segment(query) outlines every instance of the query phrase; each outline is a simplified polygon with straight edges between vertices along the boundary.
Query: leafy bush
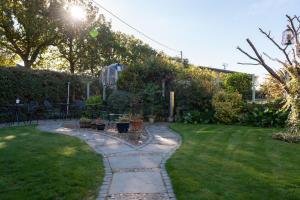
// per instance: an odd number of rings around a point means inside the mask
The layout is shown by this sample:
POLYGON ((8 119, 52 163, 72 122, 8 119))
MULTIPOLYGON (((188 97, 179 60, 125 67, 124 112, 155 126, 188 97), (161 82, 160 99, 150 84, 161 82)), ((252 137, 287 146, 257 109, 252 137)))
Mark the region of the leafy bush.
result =
POLYGON ((228 124, 233 123, 238 121, 239 117, 242 108, 243 100, 242 102, 242 97, 239 93, 235 92, 231 92, 219 91, 213 97, 213 99, 212 103, 215 110, 215 112, 214 117, 220 122, 228 124))
POLYGON ((93 96, 88 99, 85 101, 86 105, 103 104, 101 103, 103 103, 102 99, 100 95, 96 96, 93 96))
POLYGON ((129 93, 125 91, 116 90, 108 97, 107 102, 108 107, 111 112, 116 113, 120 113, 120 114, 129 112, 130 110, 131 97, 129 93))
POLYGON ((209 123, 213 122, 213 112, 214 111, 208 110, 204 112, 194 111, 188 112, 184 114, 181 121, 183 121, 185 123, 195 124, 202 123, 206 124, 209 123))
POLYGON ((277 102, 272 102, 274 103, 268 102, 270 103, 262 104, 248 103, 244 105, 243 112, 244 113, 241 118, 241 123, 243 124, 256 126, 265 127, 284 127, 288 116, 288 112, 280 109, 281 105, 277 102))
POLYGON ((88 99, 85 101, 86 107, 86 111, 84 112, 84 116, 90 118, 94 118, 92 119, 99 117, 101 110, 102 112, 104 108, 102 104, 104 104, 103 103, 102 99, 100 95, 96 96, 93 96, 88 99))
POLYGON ((159 115, 160 111, 161 109, 162 111, 161 100, 161 90, 159 86, 153 83, 148 83, 150 84, 146 84, 146 86, 142 94, 142 98, 144 103, 144 113, 147 115, 159 115))
POLYGON ((224 85, 225 89, 230 92, 237 92, 241 94, 244 100, 245 99, 249 99, 251 98, 252 86, 252 76, 248 74, 242 73, 233 73, 225 76, 224 85))

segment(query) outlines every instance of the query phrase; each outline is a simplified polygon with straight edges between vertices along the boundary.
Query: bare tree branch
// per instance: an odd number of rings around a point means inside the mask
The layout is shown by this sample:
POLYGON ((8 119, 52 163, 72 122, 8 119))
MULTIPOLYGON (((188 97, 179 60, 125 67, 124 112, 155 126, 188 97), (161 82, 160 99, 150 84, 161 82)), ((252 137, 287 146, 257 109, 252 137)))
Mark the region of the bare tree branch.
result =
POLYGON ((283 52, 289 64, 292 65, 291 59, 289 57, 288 53, 286 52, 287 46, 284 48, 283 48, 271 37, 270 33, 271 32, 267 33, 260 28, 259 29, 262 34, 263 34, 276 46, 283 52))
POLYGON ((255 58, 239 47, 236 48, 251 59, 256 61, 260 64, 261 64, 260 61, 261 60, 259 60, 256 58, 255 58))
POLYGON ((287 64, 277 58, 273 58, 266 53, 264 51, 263 53, 267 58, 271 60, 279 63, 283 65, 285 65, 287 64))
POLYGON ((243 65, 256 65, 256 66, 261 64, 257 63, 245 63, 239 62, 236 64, 243 65))
POLYGON ((245 40, 247 41, 247 42, 254 52, 257 58, 255 58, 243 50, 239 47, 237 49, 243 53, 251 59, 256 61, 266 69, 275 79, 285 86, 286 85, 284 81, 272 68, 267 65, 262 57, 259 53, 256 48, 253 44, 250 39, 245 40))

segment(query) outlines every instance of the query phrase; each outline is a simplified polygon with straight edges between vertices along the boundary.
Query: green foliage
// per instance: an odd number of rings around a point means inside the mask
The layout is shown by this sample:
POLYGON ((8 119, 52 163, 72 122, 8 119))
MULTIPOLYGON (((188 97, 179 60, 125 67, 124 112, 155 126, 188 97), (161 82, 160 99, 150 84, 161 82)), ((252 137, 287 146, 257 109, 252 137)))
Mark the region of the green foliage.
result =
POLYGON ((213 94, 216 88, 216 82, 215 84, 216 75, 214 72, 207 70, 192 67, 185 69, 181 69, 177 74, 173 83, 173 87, 175 91, 176 97, 176 102, 178 109, 183 112, 187 112, 193 110, 197 110, 201 112, 212 109, 211 102, 213 94))
POLYGON ((215 118, 220 122, 228 124, 233 123, 238 121, 239 117, 242 107, 243 103, 242 98, 240 94, 236 92, 232 92, 218 91, 213 97, 213 99, 212 104, 215 110, 215 118))
POLYGON ((83 116, 94 119, 99 117, 101 112, 104 108, 102 99, 100 95, 96 95, 98 96, 93 96, 86 100, 85 103, 86 109, 83 114, 83 116))
POLYGON ((214 114, 212 110, 208 110, 201 112, 197 111, 193 111, 185 113, 184 114, 181 120, 183 122, 187 124, 196 124, 201 123, 205 124, 210 123, 214 121, 213 116, 214 118, 214 114))
POLYGON ((49 15, 50 10, 47 6, 48 1, 44 0, 39 1, 33 0, 21 1, 23 0, 6 0, 0 2, 0 47, 11 51, 16 54, 24 61, 25 67, 30 68, 37 58, 39 54, 45 50, 49 45, 53 43, 56 37, 55 28, 52 20, 50 20, 49 15))
POLYGON ((112 112, 117 114, 121 114, 126 113, 130 111, 131 96, 128 92, 124 91, 116 90, 108 97, 107 101, 108 109, 112 112))
POLYGON ((86 105, 101 104, 103 103, 102 99, 100 95, 96 95, 98 96, 93 96, 88 99, 85 101, 86 105))
POLYGON ((81 123, 90 123, 93 121, 90 119, 85 117, 81 117, 79 121, 81 123))
POLYGON ((237 92, 241 94, 244 100, 245 99, 251 99, 252 83, 252 79, 251 75, 243 73, 233 73, 225 76, 224 85, 225 89, 228 91, 233 92, 237 92))
MULTIPOLYGON (((67 101, 67 82, 71 82, 70 88, 71 95, 69 96, 74 97, 74 100, 82 100, 86 95, 86 86, 83 82, 81 76, 77 76, 71 75, 64 73, 42 70, 32 70, 21 68, 0 68, 0 83, 1 87, 0 94, 0 105, 14 104, 17 96, 21 99, 21 103, 25 103, 32 100, 38 101, 41 105, 46 98, 51 102, 56 103, 61 103, 67 101)), ((91 94, 99 94, 100 90, 98 80, 93 80, 91 87, 91 94)))
POLYGON ((281 109, 280 110, 281 105, 277 102, 272 103, 271 102, 264 104, 259 104, 249 103, 245 104, 244 108, 243 109, 243 114, 241 118, 241 123, 244 124, 263 127, 284 127, 286 124, 287 119, 288 115, 288 112, 281 109))
POLYGON ((157 115, 162 110, 161 101, 161 90, 159 86, 153 83, 148 83, 145 88, 142 96, 144 104, 145 114, 150 115, 157 115))

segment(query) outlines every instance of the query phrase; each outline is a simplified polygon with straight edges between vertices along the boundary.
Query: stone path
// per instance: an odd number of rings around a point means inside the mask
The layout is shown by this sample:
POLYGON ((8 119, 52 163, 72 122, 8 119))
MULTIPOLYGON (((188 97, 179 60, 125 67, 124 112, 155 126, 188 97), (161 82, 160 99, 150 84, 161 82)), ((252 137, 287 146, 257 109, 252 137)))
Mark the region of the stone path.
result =
POLYGON ((64 128, 62 122, 51 122, 43 122, 38 126, 41 130, 63 134, 77 137, 85 141, 97 152, 103 155, 105 170, 106 174, 98 196, 97 200, 172 200, 176 199, 172 187, 171 183, 165 168, 165 162, 180 145, 180 137, 169 129, 166 124, 157 124, 146 126, 146 130, 150 135, 149 139, 144 145, 138 146, 134 146, 122 140, 110 136, 102 132, 97 132, 80 129, 74 129, 64 128))

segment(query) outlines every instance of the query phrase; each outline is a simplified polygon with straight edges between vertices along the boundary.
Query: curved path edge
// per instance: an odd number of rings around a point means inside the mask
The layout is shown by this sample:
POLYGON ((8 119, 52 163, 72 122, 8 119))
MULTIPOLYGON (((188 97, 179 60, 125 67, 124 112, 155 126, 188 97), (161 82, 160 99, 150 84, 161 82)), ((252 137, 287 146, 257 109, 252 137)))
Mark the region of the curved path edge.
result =
POLYGON ((54 121, 48 121, 39 123, 37 128, 44 131, 76 137, 87 143, 95 152, 103 155, 103 162, 105 173, 103 181, 98 194, 97 200, 129 200, 133 199, 146 200, 172 200, 176 199, 172 186, 170 178, 168 175, 165 165, 167 161, 180 146, 182 141, 181 136, 169 128, 167 123, 162 123, 147 125, 145 129, 149 135, 149 139, 141 146, 135 146, 113 136, 109 135, 104 132, 99 132, 83 129, 79 129, 63 128, 64 122, 54 121))

